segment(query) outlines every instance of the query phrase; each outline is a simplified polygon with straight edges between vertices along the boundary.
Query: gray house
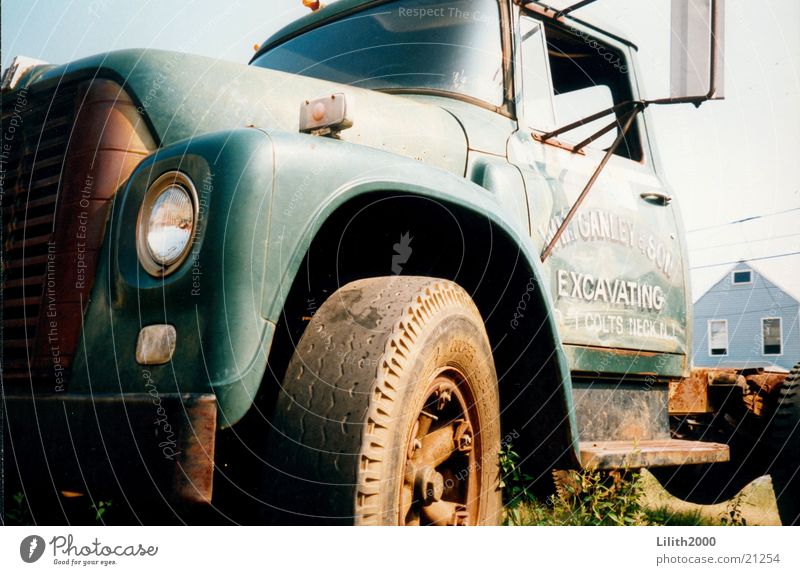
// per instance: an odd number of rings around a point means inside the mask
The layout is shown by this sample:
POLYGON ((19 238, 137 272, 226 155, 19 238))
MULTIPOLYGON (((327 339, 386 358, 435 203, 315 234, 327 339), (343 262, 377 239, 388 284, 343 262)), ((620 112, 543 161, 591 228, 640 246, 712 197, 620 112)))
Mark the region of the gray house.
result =
POLYGON ((790 370, 800 359, 800 302, 780 288, 746 262, 741 262, 728 272, 694 304, 694 328, 693 365, 700 367, 738 367, 777 366, 790 370))

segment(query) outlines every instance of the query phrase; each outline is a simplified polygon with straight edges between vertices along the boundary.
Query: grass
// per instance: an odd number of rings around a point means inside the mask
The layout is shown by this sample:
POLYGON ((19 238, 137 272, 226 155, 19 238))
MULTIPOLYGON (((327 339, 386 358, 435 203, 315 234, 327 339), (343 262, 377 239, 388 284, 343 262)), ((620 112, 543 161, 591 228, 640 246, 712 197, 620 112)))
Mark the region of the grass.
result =
MULTIPOLYGON (((113 500, 100 500, 95 503, 85 501, 83 497, 74 499, 62 499, 63 509, 68 510, 71 523, 90 525, 92 516, 95 524, 106 524, 110 510, 113 506, 113 500)), ((8 526, 33 526, 34 522, 28 502, 22 492, 16 492, 12 496, 8 506, 5 511, 4 523, 8 526)))
POLYGON ((741 514, 739 498, 729 502, 725 511, 714 517, 705 516, 699 509, 687 510, 676 510, 668 506, 648 507, 643 499, 641 481, 638 474, 630 473, 622 477, 606 473, 586 471, 580 472, 572 471, 570 475, 571 480, 580 487, 580 492, 573 486, 560 489, 559 493, 542 502, 534 497, 524 500, 517 499, 506 505, 504 515, 504 524, 534 526, 554 525, 559 526, 620 526, 624 525, 667 526, 747 525, 741 514))
POLYGON ((679 510, 665 504, 650 506, 645 491, 650 485, 638 472, 626 471, 603 472, 589 470, 556 472, 554 478, 557 486, 556 493, 543 501, 536 498, 528 488, 533 479, 521 471, 518 465, 519 457, 509 445, 501 453, 501 469, 505 478, 502 485, 505 504, 503 524, 508 525, 542 526, 547 525, 567 526, 606 525, 659 525, 678 526, 747 525, 743 512, 743 502, 741 494, 729 502, 715 515, 710 516, 699 508, 679 510))
POLYGON ((716 522, 704 516, 699 510, 683 511, 677 511, 666 506, 662 506, 652 509, 646 509, 647 525, 653 525, 676 526, 701 526, 720 525, 720 522, 716 522))
POLYGON ((4 524, 9 525, 23 526, 32 525, 33 521, 31 515, 30 510, 24 495, 22 492, 17 492, 12 496, 12 500, 5 511, 4 524))

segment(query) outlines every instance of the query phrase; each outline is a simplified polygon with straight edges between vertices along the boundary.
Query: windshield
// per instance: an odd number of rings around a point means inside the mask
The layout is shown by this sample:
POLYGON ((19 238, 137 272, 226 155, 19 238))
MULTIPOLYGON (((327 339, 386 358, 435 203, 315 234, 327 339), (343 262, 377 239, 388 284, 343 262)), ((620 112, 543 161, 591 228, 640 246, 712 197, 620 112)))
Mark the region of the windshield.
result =
POLYGON ((503 102, 503 77, 498 0, 460 0, 445 2, 438 0, 400 0, 382 4, 321 26, 289 40, 264 53, 253 61, 254 65, 376 90, 435 90, 465 95, 499 107, 503 102))

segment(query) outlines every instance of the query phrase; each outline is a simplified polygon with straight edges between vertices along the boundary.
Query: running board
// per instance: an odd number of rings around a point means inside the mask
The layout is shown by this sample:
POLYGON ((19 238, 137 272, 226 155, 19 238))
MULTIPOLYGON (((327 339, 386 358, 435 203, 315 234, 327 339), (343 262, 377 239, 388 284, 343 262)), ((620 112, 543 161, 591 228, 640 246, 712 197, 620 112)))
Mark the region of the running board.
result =
POLYGON ((724 444, 683 440, 644 440, 640 441, 601 441, 580 443, 580 456, 582 467, 589 469, 631 469, 643 467, 655 467, 698 464, 703 463, 728 462, 730 457, 729 447, 724 444))

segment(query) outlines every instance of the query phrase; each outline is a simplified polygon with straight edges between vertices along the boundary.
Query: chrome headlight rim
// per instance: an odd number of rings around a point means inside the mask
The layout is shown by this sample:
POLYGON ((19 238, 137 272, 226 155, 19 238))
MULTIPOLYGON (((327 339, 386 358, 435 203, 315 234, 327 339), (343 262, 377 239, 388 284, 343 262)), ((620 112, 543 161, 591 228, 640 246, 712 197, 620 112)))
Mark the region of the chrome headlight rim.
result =
POLYGON ((184 263, 190 254, 198 226, 199 208, 199 202, 196 187, 188 175, 180 171, 174 170, 163 174, 150 184, 144 196, 138 215, 136 229, 136 243, 138 260, 147 273, 155 277, 164 277, 172 273, 184 263), (152 252, 148 242, 150 222, 150 216, 157 200, 168 190, 173 187, 180 188, 189 198, 192 204, 193 221, 189 238, 180 255, 166 264, 157 261, 152 252))

